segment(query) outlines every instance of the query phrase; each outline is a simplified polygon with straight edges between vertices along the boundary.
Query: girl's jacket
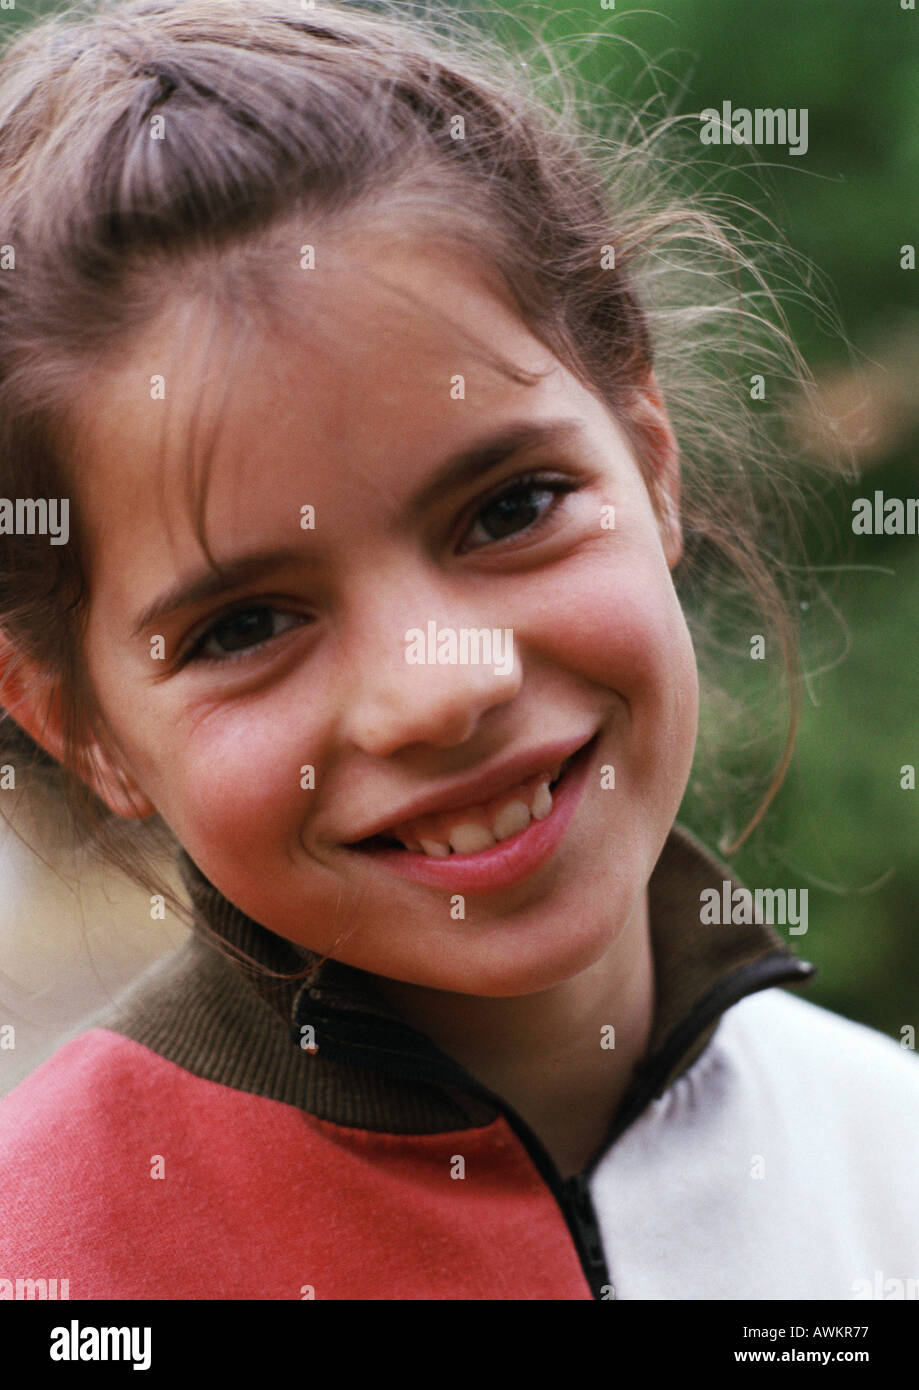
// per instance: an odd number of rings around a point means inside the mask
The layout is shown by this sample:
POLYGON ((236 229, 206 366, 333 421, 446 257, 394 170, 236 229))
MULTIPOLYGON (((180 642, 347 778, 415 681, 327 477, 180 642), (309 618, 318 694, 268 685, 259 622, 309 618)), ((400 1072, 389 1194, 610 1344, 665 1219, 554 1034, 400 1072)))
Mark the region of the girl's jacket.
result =
POLYGON ((813 973, 771 925, 701 922, 701 894, 732 880, 730 870, 680 827, 674 827, 651 880, 650 901, 658 1000, 651 1046, 599 1151, 584 1172, 564 1181, 538 1138, 506 1103, 381 1003, 367 974, 329 961, 304 984, 305 953, 241 914, 183 854, 182 868, 199 924, 186 942, 0 1101, 0 1297, 68 1296, 72 1299, 340 1299, 344 1300, 837 1299, 919 1297, 919 1187, 914 1174, 919 1118, 919 1064, 903 1045, 777 988, 804 983, 813 973), (258 974, 227 957, 226 942, 260 961, 258 974))

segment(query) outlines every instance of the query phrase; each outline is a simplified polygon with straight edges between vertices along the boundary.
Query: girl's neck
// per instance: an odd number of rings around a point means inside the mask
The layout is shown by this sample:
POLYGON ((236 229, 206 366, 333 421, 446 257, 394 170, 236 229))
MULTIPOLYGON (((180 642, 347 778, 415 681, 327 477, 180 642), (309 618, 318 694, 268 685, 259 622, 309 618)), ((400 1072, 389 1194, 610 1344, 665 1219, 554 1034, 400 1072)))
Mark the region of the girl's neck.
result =
POLYGON ((375 983, 385 1001, 504 1100, 532 1127, 565 1177, 581 1171, 599 1149, 630 1083, 635 1066, 645 1055, 652 1027, 655 996, 647 897, 645 893, 633 917, 601 958, 576 976, 539 993, 509 999, 453 994, 377 977, 375 983))

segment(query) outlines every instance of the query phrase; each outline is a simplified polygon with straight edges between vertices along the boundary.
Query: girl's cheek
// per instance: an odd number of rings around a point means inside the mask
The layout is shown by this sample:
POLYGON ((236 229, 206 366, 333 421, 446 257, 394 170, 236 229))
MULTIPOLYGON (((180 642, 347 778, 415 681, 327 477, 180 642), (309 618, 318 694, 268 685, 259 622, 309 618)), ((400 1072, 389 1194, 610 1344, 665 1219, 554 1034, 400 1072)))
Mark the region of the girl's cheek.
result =
POLYGON ((578 575, 576 604, 570 603, 543 629, 540 656, 548 663, 582 677, 620 698, 612 710, 614 746, 622 740, 622 754, 634 773, 656 785, 663 779, 673 785, 689 772, 696 741, 699 693, 695 655, 685 618, 664 560, 633 558, 621 565, 583 566, 578 575))
POLYGON ((694 659, 688 630, 664 561, 646 563, 636 556, 614 563, 605 562, 581 564, 568 576, 570 601, 544 607, 545 618, 541 625, 544 654, 557 663, 621 694, 626 700, 654 700, 655 690, 663 700, 673 684, 693 686, 694 659))
POLYGON ((283 840, 285 829, 307 815, 310 777, 307 769, 315 764, 316 736, 305 719, 293 719, 276 701, 259 701, 259 709, 216 709, 208 720, 197 727, 185 746, 177 749, 173 760, 182 777, 173 782, 167 777, 163 785, 164 815, 194 858, 193 845, 222 857, 248 854, 261 837, 283 840), (173 818, 182 820, 182 826, 170 821, 169 805, 173 818))

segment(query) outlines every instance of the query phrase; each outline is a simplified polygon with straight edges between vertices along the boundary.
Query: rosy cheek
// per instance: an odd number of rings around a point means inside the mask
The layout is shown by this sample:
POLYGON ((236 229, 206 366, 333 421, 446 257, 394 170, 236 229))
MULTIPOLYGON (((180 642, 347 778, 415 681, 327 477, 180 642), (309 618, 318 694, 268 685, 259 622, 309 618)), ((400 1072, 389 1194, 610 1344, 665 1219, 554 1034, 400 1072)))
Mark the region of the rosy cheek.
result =
POLYGON ((595 567, 591 572, 581 571, 576 588, 576 600, 565 603, 563 609, 547 607, 541 629, 544 652, 559 664, 601 685, 617 690, 627 698, 650 694, 656 685, 667 679, 667 671, 674 648, 683 646, 677 602, 665 579, 656 572, 595 567))
MULTIPOLYGON (((280 828, 303 811, 308 792, 300 786, 300 767, 309 761, 309 737, 303 725, 292 728, 268 709, 256 710, 218 711, 194 731, 179 756, 182 784, 181 804, 173 812, 182 818, 188 839, 202 846, 219 847, 220 854, 246 854, 263 834, 277 840, 280 828)), ((166 783, 167 799, 174 792, 167 774, 166 783)))

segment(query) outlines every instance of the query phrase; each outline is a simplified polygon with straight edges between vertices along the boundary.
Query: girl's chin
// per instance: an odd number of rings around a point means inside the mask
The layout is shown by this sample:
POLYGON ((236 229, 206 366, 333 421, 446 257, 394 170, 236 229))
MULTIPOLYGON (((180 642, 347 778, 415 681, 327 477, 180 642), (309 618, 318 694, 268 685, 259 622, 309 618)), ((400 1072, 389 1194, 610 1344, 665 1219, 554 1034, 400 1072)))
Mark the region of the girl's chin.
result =
MULTIPOLYGON (((441 938, 420 961, 412 960, 396 976, 391 957, 384 968, 363 964, 360 968, 418 988, 479 997, 504 998, 520 997, 551 989, 572 979, 595 964, 615 943, 618 933, 612 930, 608 916, 593 933, 580 933, 577 940, 562 936, 553 928, 537 931, 522 924, 503 924, 499 930, 506 938, 500 942, 482 937, 482 928, 471 927, 469 938, 453 937, 447 942, 441 938), (513 933, 514 940, 505 939, 513 933)), ((465 924, 457 922, 458 931, 465 924)))

